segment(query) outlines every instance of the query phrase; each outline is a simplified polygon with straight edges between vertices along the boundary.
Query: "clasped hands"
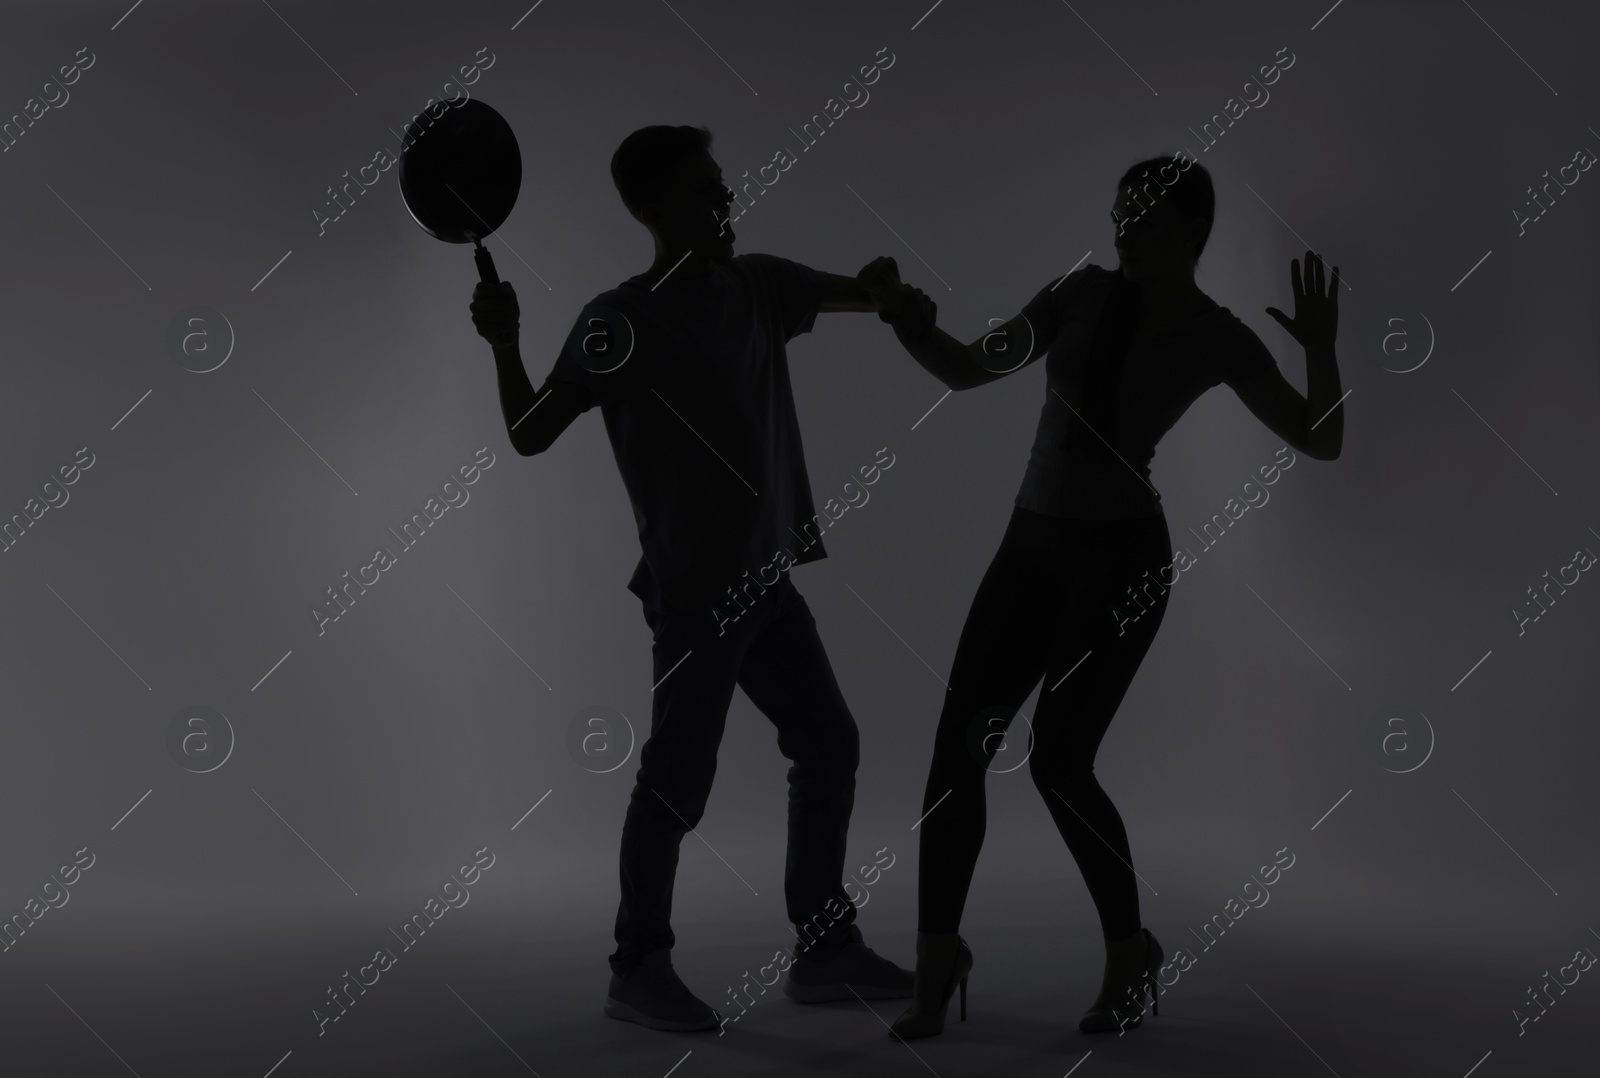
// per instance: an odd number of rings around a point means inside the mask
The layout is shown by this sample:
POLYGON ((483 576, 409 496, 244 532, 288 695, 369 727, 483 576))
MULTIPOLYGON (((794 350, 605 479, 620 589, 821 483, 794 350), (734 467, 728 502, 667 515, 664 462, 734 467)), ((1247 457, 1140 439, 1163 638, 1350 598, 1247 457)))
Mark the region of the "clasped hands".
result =
POLYGON ((895 259, 885 256, 873 260, 858 272, 856 279, 875 301, 880 319, 915 338, 924 337, 936 324, 937 304, 921 290, 901 281, 895 259))

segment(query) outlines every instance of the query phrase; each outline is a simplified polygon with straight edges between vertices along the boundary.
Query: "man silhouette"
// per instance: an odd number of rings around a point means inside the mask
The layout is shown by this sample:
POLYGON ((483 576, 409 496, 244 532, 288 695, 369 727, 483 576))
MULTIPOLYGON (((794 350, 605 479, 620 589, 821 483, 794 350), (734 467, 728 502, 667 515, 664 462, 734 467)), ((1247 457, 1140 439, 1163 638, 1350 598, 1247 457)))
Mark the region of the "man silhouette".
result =
POLYGON ((734 255, 728 212, 733 196, 709 151, 711 132, 690 126, 650 126, 629 134, 612 157, 610 172, 624 203, 654 238, 654 264, 586 305, 540 392, 530 384, 517 346, 517 302, 510 284, 478 285, 471 308, 478 331, 494 346, 502 407, 512 445, 522 456, 543 452, 578 415, 599 403, 638 528, 643 555, 629 584, 653 633, 653 713, 625 818, 620 853, 621 895, 605 1014, 665 1031, 717 1029, 722 1016, 692 994, 672 968, 671 900, 681 838, 700 821, 713 780, 726 715, 736 683, 777 728, 779 749, 790 762, 785 900, 798 940, 784 992, 803 1002, 864 998, 911 998, 913 975, 866 948, 842 883, 858 749, 858 731, 834 677, 807 604, 787 576, 752 593, 745 572, 777 560, 780 569, 826 556, 820 540, 790 555, 799 528, 816 522, 792 395, 784 342, 811 329, 818 312, 878 310, 861 282, 769 255, 734 255), (713 609, 732 598, 749 606, 735 618, 713 609))

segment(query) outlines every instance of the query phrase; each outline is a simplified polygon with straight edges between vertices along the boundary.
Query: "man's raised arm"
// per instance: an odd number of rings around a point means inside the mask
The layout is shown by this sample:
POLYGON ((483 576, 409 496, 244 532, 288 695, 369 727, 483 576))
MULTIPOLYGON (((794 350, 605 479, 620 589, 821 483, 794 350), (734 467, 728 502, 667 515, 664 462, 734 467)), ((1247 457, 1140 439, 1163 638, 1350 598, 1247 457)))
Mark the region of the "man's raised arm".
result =
POLYGON ((497 369, 500 400, 511 444, 520 455, 529 456, 545 451, 578 415, 593 405, 589 389, 576 383, 549 377, 537 392, 527 376, 519 345, 519 307, 512 285, 502 281, 497 289, 481 281, 476 287, 471 307, 473 321, 478 333, 491 343, 497 369))

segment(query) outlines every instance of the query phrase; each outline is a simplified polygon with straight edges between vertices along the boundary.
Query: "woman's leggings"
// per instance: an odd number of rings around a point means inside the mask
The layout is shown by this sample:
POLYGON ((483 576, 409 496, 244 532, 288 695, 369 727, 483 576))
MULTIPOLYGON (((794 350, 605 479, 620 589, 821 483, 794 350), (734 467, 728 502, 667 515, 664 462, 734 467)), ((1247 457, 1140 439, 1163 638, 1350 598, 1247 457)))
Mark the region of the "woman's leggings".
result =
POLYGON ((1062 519, 1016 507, 999 548, 978 589, 961 634, 938 727, 921 820, 918 930, 933 933, 956 932, 986 829, 985 778, 989 770, 1006 771, 1017 768, 1030 740, 1024 730, 1014 730, 1002 757, 995 759, 1009 722, 1043 678, 1044 685, 1031 724, 1030 773, 1085 880, 1107 940, 1124 939, 1140 929, 1137 883, 1122 818, 1093 775, 1096 750, 1163 618, 1173 558, 1165 515, 1114 521, 1062 519))

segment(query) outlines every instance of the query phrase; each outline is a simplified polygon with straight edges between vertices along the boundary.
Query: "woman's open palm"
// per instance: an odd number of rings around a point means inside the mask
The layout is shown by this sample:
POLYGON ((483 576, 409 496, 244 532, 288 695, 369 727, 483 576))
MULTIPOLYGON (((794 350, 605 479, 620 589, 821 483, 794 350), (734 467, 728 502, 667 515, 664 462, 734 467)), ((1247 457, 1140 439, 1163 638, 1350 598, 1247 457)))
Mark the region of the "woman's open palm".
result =
POLYGON ((1323 260, 1308 249, 1303 275, 1298 258, 1291 261, 1291 279, 1294 301, 1295 317, 1291 320, 1275 307, 1267 307, 1266 312, 1273 317, 1304 347, 1321 344, 1333 344, 1336 335, 1338 310, 1337 291, 1340 282, 1339 267, 1334 266, 1331 283, 1325 288, 1323 260))

